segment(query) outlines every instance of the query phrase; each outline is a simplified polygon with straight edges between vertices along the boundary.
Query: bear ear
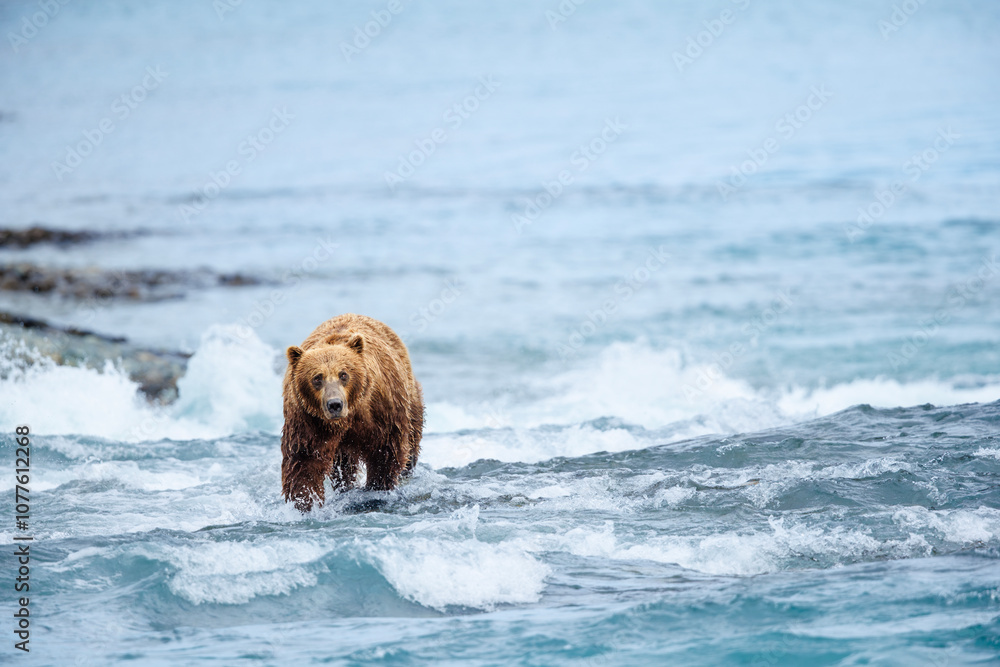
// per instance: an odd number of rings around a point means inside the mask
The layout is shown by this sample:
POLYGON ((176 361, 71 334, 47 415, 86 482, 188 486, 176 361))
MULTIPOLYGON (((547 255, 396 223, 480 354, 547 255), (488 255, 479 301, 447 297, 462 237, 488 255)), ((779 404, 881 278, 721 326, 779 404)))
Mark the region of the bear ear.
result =
POLYGON ((303 351, 300 347, 296 346, 289 346, 286 351, 286 355, 289 363, 293 368, 301 357, 303 353, 303 351))
POLYGON ((364 337, 359 333, 354 333, 350 338, 347 344, 349 348, 353 349, 360 354, 363 352, 364 344, 365 344, 364 337))

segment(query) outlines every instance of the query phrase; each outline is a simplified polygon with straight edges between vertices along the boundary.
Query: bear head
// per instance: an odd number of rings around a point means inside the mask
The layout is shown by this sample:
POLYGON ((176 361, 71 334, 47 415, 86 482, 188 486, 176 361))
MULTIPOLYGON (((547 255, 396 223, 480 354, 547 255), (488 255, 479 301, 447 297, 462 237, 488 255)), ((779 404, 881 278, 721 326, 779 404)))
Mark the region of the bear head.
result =
POLYGON ((364 337, 357 332, 344 335, 333 335, 322 343, 305 350, 297 346, 291 346, 286 351, 293 388, 299 405, 311 415, 333 424, 345 423, 367 385, 366 368, 362 357, 365 345, 364 337))

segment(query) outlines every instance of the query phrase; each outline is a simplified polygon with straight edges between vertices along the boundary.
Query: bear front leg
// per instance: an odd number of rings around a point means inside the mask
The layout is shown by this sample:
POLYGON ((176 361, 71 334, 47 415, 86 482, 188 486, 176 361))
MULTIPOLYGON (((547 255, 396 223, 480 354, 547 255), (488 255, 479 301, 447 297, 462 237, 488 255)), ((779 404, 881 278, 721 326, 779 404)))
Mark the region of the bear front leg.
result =
POLYGON ((350 454, 342 449, 338 453, 334 461, 330 474, 331 483, 334 489, 344 492, 354 488, 357 473, 358 461, 356 454, 350 454))
POLYGON ((366 462, 367 474, 366 489, 382 491, 394 489, 403 467, 392 457, 382 456, 380 452, 369 457, 366 462))
POLYGON ((282 492, 286 502, 293 501, 297 509, 304 513, 310 511, 314 501, 318 499, 321 505, 325 499, 324 482, 332 463, 331 453, 336 445, 328 441, 329 436, 322 431, 321 424, 315 423, 300 414, 297 408, 286 400, 284 407, 285 422, 281 436, 282 468, 282 492))
POLYGON ((366 490, 392 490, 397 484, 401 473, 406 466, 408 455, 408 448, 407 435, 399 429, 392 429, 387 444, 369 453, 366 458, 367 477, 366 490))
POLYGON ((293 501, 298 510, 305 513, 311 510, 314 500, 318 500, 321 506, 325 500, 324 487, 324 481, 330 468, 330 461, 314 455, 293 453, 284 455, 282 465, 282 490, 286 502, 293 501))

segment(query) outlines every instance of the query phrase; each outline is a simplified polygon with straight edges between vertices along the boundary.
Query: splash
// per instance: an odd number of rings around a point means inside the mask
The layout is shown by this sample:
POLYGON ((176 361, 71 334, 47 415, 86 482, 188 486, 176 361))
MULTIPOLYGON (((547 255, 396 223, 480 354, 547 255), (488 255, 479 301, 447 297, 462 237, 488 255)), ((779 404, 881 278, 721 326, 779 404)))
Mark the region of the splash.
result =
POLYGON ((29 363, 23 363, 24 351, 10 342, 0 352, 3 366, 0 383, 0 428, 8 431, 20 424, 28 424, 34 433, 49 435, 84 435, 128 442, 168 439, 181 440, 221 437, 241 432, 260 430, 276 432, 280 427, 281 378, 273 363, 279 353, 252 335, 242 337, 235 326, 216 325, 206 331, 184 377, 178 382, 179 400, 171 406, 152 405, 140 394, 138 385, 109 360, 102 369, 60 366, 35 354, 29 363))
MULTIPOLYGON (((430 402, 421 461, 436 468, 462 466, 481 459, 529 462, 608 451, 619 452, 707 435, 753 432, 797 423, 863 403, 891 407, 929 403, 944 405, 995 400, 1000 394, 999 383, 966 386, 934 378, 905 383, 882 378, 864 379, 822 388, 756 389, 745 381, 711 373, 712 369, 688 362, 679 351, 654 349, 645 343, 613 343, 587 363, 553 374, 540 373, 524 378, 524 389, 500 394, 488 403, 463 403, 457 398, 430 402), (603 377, 601 392, 593 391, 593 377, 603 377)), ((8 431, 18 424, 29 424, 35 433, 90 436, 124 442, 221 438, 247 432, 279 433, 282 424, 280 352, 236 326, 215 325, 207 330, 178 385, 179 401, 167 407, 151 405, 138 393, 138 386, 110 361, 101 370, 59 366, 43 358, 29 365, 15 361, 24 350, 3 349, 0 389, 0 427, 8 431)), ((425 395, 435 396, 434 388, 425 386, 425 395)))

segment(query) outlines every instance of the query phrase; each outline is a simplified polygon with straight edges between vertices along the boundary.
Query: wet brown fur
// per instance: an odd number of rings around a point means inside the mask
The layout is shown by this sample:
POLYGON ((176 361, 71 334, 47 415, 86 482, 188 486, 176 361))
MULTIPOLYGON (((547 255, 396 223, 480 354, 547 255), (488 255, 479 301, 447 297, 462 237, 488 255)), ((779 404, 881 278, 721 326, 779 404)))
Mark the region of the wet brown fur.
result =
POLYGON ((283 385, 285 423, 282 432, 282 491, 286 502, 291 500, 300 511, 308 512, 315 501, 324 502, 324 480, 329 475, 334 489, 344 491, 353 487, 359 463, 364 463, 367 471, 366 489, 385 490, 394 488, 401 477, 410 474, 417 460, 424 421, 424 409, 421 387, 414 377, 406 346, 387 325, 364 315, 344 314, 324 322, 299 345, 287 349, 288 364, 283 385), (334 420, 323 409, 324 390, 344 397, 345 416, 334 420), (319 388, 312 384, 317 375, 322 375, 319 388), (343 371, 349 376, 346 384, 339 379, 343 371))

